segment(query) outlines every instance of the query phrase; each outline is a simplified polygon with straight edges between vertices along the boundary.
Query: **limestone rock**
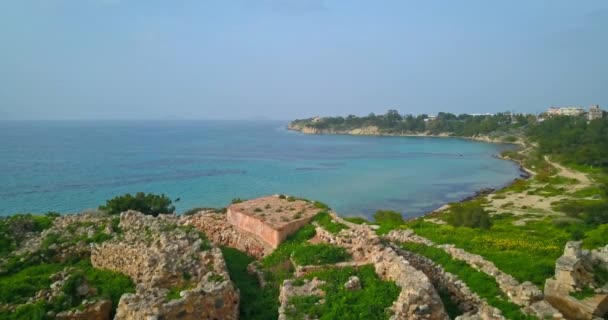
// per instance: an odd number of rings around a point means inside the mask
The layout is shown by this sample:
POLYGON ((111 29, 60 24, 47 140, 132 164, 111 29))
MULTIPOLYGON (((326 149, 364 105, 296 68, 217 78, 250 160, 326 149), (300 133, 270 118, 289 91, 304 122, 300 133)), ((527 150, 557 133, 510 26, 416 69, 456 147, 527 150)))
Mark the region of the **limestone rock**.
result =
POLYGON ((361 283, 359 278, 355 276, 350 276, 348 280, 344 285, 344 288, 350 291, 354 291, 362 289, 361 288, 361 283))

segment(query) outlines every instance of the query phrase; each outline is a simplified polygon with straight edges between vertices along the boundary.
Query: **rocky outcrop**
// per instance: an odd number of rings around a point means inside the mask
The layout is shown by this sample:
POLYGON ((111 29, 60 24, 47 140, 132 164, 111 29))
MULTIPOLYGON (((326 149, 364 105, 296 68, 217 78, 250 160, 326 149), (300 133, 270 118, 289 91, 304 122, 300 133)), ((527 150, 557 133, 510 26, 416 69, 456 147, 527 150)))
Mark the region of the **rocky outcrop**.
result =
POLYGON ((248 233, 238 230, 226 220, 226 215, 222 214, 218 214, 211 211, 202 211, 198 213, 190 216, 186 216, 181 218, 183 224, 187 225, 191 225, 195 227, 206 234, 210 241, 219 246, 226 246, 238 249, 257 259, 261 258, 271 252, 272 248, 256 237, 248 233))
POLYGON ((122 231, 121 236, 94 246, 91 255, 91 261, 94 267, 114 270, 130 276, 137 284, 136 293, 121 296, 115 319, 214 319, 238 319, 239 294, 231 283, 221 251, 217 248, 209 246, 193 227, 180 225, 179 219, 173 215, 163 215, 156 218, 132 211, 121 213, 119 226, 122 231), (179 291, 179 297, 169 296, 170 290, 179 291))
POLYGON ((343 247, 349 251, 355 261, 366 261, 373 264, 377 275, 384 280, 394 281, 401 289, 401 293, 390 309, 393 313, 390 319, 449 319, 438 294, 427 276, 422 272, 411 266, 407 260, 390 247, 385 246, 369 226, 352 224, 332 214, 332 218, 350 227, 342 230, 337 234, 333 234, 317 226, 317 236, 325 242, 343 247))
POLYGON ((608 314, 608 283, 602 284, 596 282, 593 275, 595 268, 603 268, 608 269, 604 253, 608 251, 608 246, 592 252, 580 249, 581 241, 571 241, 566 244, 564 253, 556 262, 555 274, 554 278, 548 279, 545 284, 545 295, 548 301, 570 319, 574 319, 579 320, 600 318, 608 314), (572 295, 584 290, 592 291, 589 296, 579 299, 572 295))
POLYGON ((499 287, 512 302, 523 307, 524 311, 529 314, 533 314, 541 318, 564 319, 558 310, 552 307, 544 298, 543 293, 540 289, 530 282, 519 283, 515 278, 499 269, 490 261, 485 260, 482 256, 469 253, 462 249, 457 248, 453 245, 437 245, 427 239, 414 234, 413 230, 393 230, 384 237, 388 240, 395 242, 412 242, 440 248, 449 254, 455 259, 464 261, 470 266, 493 277, 496 281, 499 287))

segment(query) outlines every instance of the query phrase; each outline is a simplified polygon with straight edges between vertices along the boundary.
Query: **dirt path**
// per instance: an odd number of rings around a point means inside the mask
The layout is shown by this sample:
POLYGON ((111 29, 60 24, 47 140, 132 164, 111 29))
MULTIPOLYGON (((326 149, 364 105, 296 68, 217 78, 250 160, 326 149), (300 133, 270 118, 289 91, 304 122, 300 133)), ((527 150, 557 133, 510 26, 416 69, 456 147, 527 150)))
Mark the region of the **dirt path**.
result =
POLYGON ((543 158, 553 166, 557 168, 559 172, 558 175, 568 178, 578 180, 578 183, 572 185, 572 188, 578 190, 590 186, 592 183, 590 179, 588 178, 586 174, 567 168, 557 163, 550 160, 547 155, 543 158))

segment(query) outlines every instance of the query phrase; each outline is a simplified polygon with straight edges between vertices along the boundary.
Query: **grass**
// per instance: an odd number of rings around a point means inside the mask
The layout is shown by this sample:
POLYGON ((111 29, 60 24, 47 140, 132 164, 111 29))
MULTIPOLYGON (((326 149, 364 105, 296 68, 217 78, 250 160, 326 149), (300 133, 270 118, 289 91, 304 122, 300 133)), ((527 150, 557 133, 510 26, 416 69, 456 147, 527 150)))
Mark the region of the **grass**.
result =
POLYGON ((594 289, 589 287, 585 287, 580 291, 575 291, 570 293, 570 295, 578 300, 583 300, 587 298, 592 297, 595 295, 595 291, 594 289))
POLYGON ((469 252, 481 255, 486 259, 495 263, 498 268, 514 277, 521 282, 530 281, 542 288, 546 279, 554 275, 555 260, 562 255, 564 245, 571 237, 570 233, 557 227, 548 219, 529 221, 523 226, 514 226, 513 222, 518 218, 506 215, 491 219, 494 225, 490 230, 474 229, 463 227, 454 227, 447 225, 439 225, 422 221, 418 221, 408 224, 416 233, 437 243, 444 244, 452 244, 469 252), (523 264, 527 268, 521 268, 523 264))
POLYGON ((21 305, 13 315, 0 311, 0 319, 44 319, 38 315, 44 315, 49 311, 60 312, 80 305, 82 298, 76 295, 76 288, 84 282, 97 290, 96 298, 111 299, 113 308, 115 309, 122 294, 135 291, 135 287, 132 281, 125 275, 112 271, 93 268, 88 260, 82 260, 76 263, 56 264, 43 264, 27 266, 18 272, 0 277, 0 303, 24 304, 27 299, 34 296, 39 290, 48 289, 52 282, 50 276, 68 267, 75 268, 70 273, 70 277, 62 287, 63 294, 59 295, 54 301, 48 302, 43 301, 33 304, 21 305))
POLYGON ((348 229, 349 228, 345 225, 334 221, 333 220, 327 211, 321 211, 315 216, 314 220, 322 227, 326 230, 331 233, 336 234, 342 230, 344 229, 348 229))
POLYGON ((0 217, 0 256, 10 253, 21 239, 22 234, 13 234, 12 230, 14 225, 25 231, 36 232, 40 232, 49 228, 52 226, 54 220, 59 214, 52 212, 50 212, 44 215, 22 214, 18 214, 7 217, 0 217))
POLYGON ((52 281, 48 278, 52 275, 64 269, 65 265, 61 264, 44 264, 40 265, 36 265, 25 268, 14 274, 0 277, 0 298, 0 302, 4 303, 19 304, 24 303, 38 291, 49 287, 52 281))
POLYGON ((308 244, 297 247, 292 253, 292 257, 295 263, 299 265, 314 265, 333 264, 349 260, 352 256, 343 248, 323 243, 321 244, 308 244))
POLYGON ((466 262, 453 259, 450 255, 441 249, 414 243, 404 243, 400 245, 405 250, 417 253, 430 259, 441 265, 446 271, 456 275, 474 292, 487 301, 491 305, 501 310, 504 316, 508 319, 536 319, 535 317, 529 316, 521 312, 520 307, 508 300, 508 299, 500 289, 494 278, 469 266, 466 262))
POLYGON ((398 297, 400 290, 393 282, 383 281, 375 274, 373 266, 367 265, 359 268, 330 268, 322 271, 314 272, 306 276, 309 280, 315 277, 328 282, 320 287, 326 292, 324 304, 316 304, 319 298, 313 296, 293 297, 290 301, 296 307, 288 315, 288 319, 304 319, 305 315, 322 320, 331 319, 341 319, 345 320, 358 319, 388 319, 389 315, 385 311, 398 297), (358 276, 361 282, 362 289, 354 291, 346 290, 344 286, 350 276, 358 276))
POLYGON ((231 278, 240 291, 240 303, 239 318, 244 320, 253 319, 266 320, 277 319, 279 303, 278 300, 278 288, 272 285, 270 285, 264 288, 260 288, 257 278, 247 272, 247 266, 255 260, 239 250, 227 247, 221 247, 222 252, 231 278))
POLYGON ((279 303, 278 300, 279 292, 279 288, 283 281, 293 276, 293 267, 289 258, 295 250, 306 245, 306 241, 316 235, 315 226, 309 224, 303 227, 291 236, 269 255, 263 258, 260 262, 265 272, 265 278, 268 285, 264 288, 260 288, 256 277, 247 273, 247 265, 255 260, 244 253, 236 249, 225 247, 221 248, 231 278, 239 289, 241 294, 240 314, 240 318, 245 320, 252 319, 258 320, 277 319, 279 303))

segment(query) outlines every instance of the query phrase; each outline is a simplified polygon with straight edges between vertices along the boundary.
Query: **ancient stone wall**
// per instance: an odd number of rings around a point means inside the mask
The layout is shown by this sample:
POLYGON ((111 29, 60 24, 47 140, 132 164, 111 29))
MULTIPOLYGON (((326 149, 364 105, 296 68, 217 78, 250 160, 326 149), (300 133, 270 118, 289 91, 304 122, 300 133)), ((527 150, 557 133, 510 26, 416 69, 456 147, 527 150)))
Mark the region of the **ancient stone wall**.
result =
POLYGON ((178 217, 170 215, 160 216, 156 218, 136 212, 130 211, 121 214, 119 227, 123 230, 119 237, 94 246, 91 255, 91 261, 94 267, 118 271, 130 276, 137 284, 135 293, 122 296, 117 309, 116 320, 163 319, 238 319, 239 292, 232 284, 221 251, 216 247, 209 248, 200 237, 197 231, 181 226, 178 217), (168 296, 169 291, 183 288, 178 299, 174 299, 168 296))
POLYGON ((191 225, 195 227, 206 234, 210 241, 217 245, 235 248, 246 253, 254 258, 259 259, 271 252, 272 248, 267 244, 251 234, 241 231, 236 230, 234 226, 228 223, 224 214, 218 214, 211 212, 200 212, 190 216, 186 216, 181 218, 183 224, 191 225))
POLYGON ((280 236, 279 231, 275 230, 260 220, 246 214, 228 208, 226 217, 228 222, 239 229, 249 232, 263 241, 272 248, 276 248, 280 243, 280 236))
POLYGON ((427 276, 422 272, 411 266, 403 257, 396 253, 393 249, 382 244, 379 237, 368 226, 351 224, 332 214, 333 219, 348 225, 349 229, 342 230, 336 235, 328 232, 321 227, 317 227, 317 236, 325 242, 343 247, 349 251, 355 261, 368 261, 374 265, 376 274, 382 279, 392 281, 401 288, 401 293, 390 309, 393 313, 392 319, 449 319, 438 294, 427 276))
POLYGON ((458 277, 446 271, 440 266, 429 259, 420 255, 394 247, 393 248, 396 252, 402 256, 415 268, 421 271, 429 278, 436 288, 443 290, 449 294, 453 302, 455 302, 463 313, 460 319, 471 319, 478 317, 489 320, 495 320, 506 319, 501 315, 501 311, 488 305, 486 301, 481 299, 478 295, 470 290, 466 284, 460 281, 458 277))
POLYGON ((239 294, 233 287, 229 281, 225 281, 214 285, 209 285, 182 292, 181 297, 178 299, 167 301, 166 296, 167 290, 157 288, 134 294, 127 294, 122 296, 117 309, 115 320, 124 319, 140 320, 157 319, 180 319, 187 320, 210 319, 218 319, 234 320, 238 319, 239 294))
POLYGON ((437 245, 428 239, 417 235, 411 230, 393 230, 384 237, 388 240, 395 242, 410 242, 422 244, 442 249, 449 254, 455 259, 463 261, 473 268, 493 277, 496 281, 499 287, 512 302, 521 306, 526 313, 535 315, 541 318, 560 319, 564 319, 558 310, 551 306, 547 301, 543 299, 543 293, 540 289, 530 282, 519 283, 515 278, 499 269, 490 261, 485 260, 482 256, 469 253, 462 249, 457 248, 453 245, 437 245))

